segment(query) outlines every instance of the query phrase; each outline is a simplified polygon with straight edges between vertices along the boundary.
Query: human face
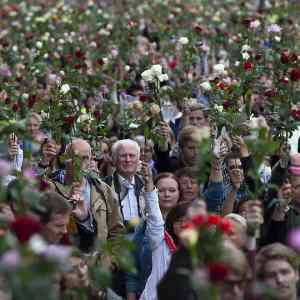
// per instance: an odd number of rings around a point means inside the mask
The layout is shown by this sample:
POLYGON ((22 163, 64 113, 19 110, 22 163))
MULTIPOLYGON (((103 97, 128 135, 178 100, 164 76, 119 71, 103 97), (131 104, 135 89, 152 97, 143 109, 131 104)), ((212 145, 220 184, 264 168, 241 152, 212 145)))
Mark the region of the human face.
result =
POLYGON ((207 122, 205 117, 203 111, 199 110, 194 110, 196 111, 191 111, 189 114, 189 125, 195 126, 200 128, 207 125, 207 122))
POLYGON ((49 222, 43 226, 42 230, 42 234, 46 241, 51 244, 55 244, 59 243, 62 238, 67 232, 67 226, 69 222, 70 213, 65 213, 67 214, 53 214, 51 217, 49 222))
POLYGON ((80 160, 80 167, 82 171, 86 171, 90 168, 91 160, 91 148, 88 143, 83 142, 79 142, 73 146, 73 150, 76 154, 77 156, 80 160))
POLYGON ((292 300, 296 299, 296 287, 299 276, 298 271, 294 270, 294 269, 286 260, 282 259, 272 259, 267 261, 264 267, 263 282, 265 283, 275 290, 279 300, 291 299, 292 300))
POLYGON ((148 145, 141 145, 140 150, 140 154, 141 158, 139 158, 143 161, 149 162, 152 158, 153 150, 152 152, 152 147, 148 145))
POLYGON ((189 176, 181 176, 179 179, 181 194, 182 201, 191 201, 197 198, 199 193, 199 188, 196 180, 193 178, 189 176))
POLYGON ((228 162, 228 172, 232 182, 234 183, 237 182, 242 182, 243 180, 243 171, 242 164, 240 160, 241 159, 230 159, 228 162))
POLYGON ((192 141, 188 141, 182 148, 182 157, 184 161, 188 166, 192 166, 197 161, 198 151, 197 143, 192 141))
POLYGON ((230 233, 226 236, 237 248, 241 249, 245 246, 246 240, 246 232, 242 225, 236 221, 232 220, 230 220, 232 225, 230 233))
POLYGON ((244 298, 246 284, 246 280, 239 275, 234 273, 230 270, 229 273, 226 278, 221 292, 221 300, 243 300, 244 298))
POLYGON ((139 156, 136 148, 132 145, 122 145, 118 150, 118 151, 116 159, 116 168, 118 173, 125 178, 129 178, 133 177, 136 173, 138 168, 139 158, 139 156))
POLYGON ((300 206, 300 176, 292 176, 291 179, 292 192, 292 196, 294 203, 298 206, 300 206))
POLYGON ((39 133, 40 128, 40 124, 36 118, 32 117, 31 117, 27 120, 26 124, 27 134, 28 132, 29 136, 33 138, 34 137, 39 133))
POLYGON ((157 182, 157 186, 159 199, 159 204, 162 211, 170 209, 176 205, 178 201, 180 196, 178 184, 173 178, 162 178, 157 182))

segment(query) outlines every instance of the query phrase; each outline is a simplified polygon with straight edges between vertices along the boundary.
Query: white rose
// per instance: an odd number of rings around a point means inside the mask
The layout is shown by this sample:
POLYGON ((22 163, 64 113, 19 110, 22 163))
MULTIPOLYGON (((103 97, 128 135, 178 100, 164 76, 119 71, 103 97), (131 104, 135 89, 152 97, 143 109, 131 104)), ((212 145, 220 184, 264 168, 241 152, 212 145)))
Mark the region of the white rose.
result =
POLYGON ((219 112, 223 112, 223 108, 224 109, 222 105, 219 105, 215 104, 214 109, 218 111, 219 112))
POLYGON ((47 245, 46 243, 41 236, 38 235, 33 235, 29 241, 29 247, 34 253, 39 254, 43 253, 47 249, 47 245))
POLYGON ((39 49, 41 49, 43 47, 43 43, 41 41, 37 41, 36 43, 36 47, 39 49))
POLYGON ((178 41, 181 45, 185 45, 189 43, 189 39, 186 37, 181 37, 178 41))
POLYGON ((244 60, 248 60, 250 58, 250 54, 249 56, 248 52, 244 52, 243 51, 242 56, 244 60))
POLYGON ((162 74, 158 76, 158 78, 160 82, 167 81, 169 79, 167 74, 162 74))
POLYGON ((153 74, 151 70, 145 70, 141 75, 144 81, 149 82, 153 81, 154 79, 153 74))
POLYGON ((225 66, 222 64, 216 64, 218 65, 214 65, 213 69, 215 73, 222 75, 220 74, 225 74, 225 66))
POLYGON ((208 91, 210 91, 212 88, 210 83, 208 82, 204 82, 200 84, 200 86, 203 90, 208 91))
POLYGON ((130 71, 130 66, 128 65, 125 66, 125 70, 126 72, 130 71))
POLYGON ((181 231, 179 235, 182 243, 187 247, 189 248, 193 247, 197 243, 199 235, 197 231, 194 229, 192 229, 188 228, 190 229, 185 229, 181 231))
POLYGON ((158 64, 154 65, 153 65, 150 70, 151 70, 151 71, 153 75, 153 76, 157 76, 157 77, 161 75, 162 73, 162 66, 158 64))
POLYGON ((64 94, 67 94, 70 90, 70 86, 67 84, 63 84, 61 87, 60 91, 64 94))
POLYGON ((251 47, 248 45, 246 44, 242 46, 241 52, 246 52, 251 50, 251 47))
POLYGON ((254 29, 258 28, 261 24, 262 23, 258 20, 253 20, 255 21, 250 22, 250 28, 254 29))
POLYGON ((279 36, 275 36, 274 39, 275 41, 280 42, 281 41, 281 37, 279 36))

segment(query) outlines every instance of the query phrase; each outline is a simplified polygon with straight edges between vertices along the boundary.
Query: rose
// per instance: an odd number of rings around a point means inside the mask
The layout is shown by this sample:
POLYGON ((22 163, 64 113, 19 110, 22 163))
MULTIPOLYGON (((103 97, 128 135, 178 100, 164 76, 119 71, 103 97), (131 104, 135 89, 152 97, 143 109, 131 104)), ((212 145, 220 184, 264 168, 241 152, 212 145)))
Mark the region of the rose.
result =
POLYGON ((253 66, 253 62, 252 62, 248 60, 246 61, 245 61, 243 66, 245 71, 250 71, 251 70, 253 66))
POLYGON ((281 32, 281 28, 280 26, 276 24, 271 24, 273 25, 268 26, 267 31, 269 33, 279 33, 281 32))
POLYGON ((159 105, 155 104, 152 104, 149 109, 151 114, 154 115, 155 115, 159 114, 160 110, 160 109, 159 105))
POLYGON ((185 45, 189 43, 189 39, 186 37, 182 37, 180 38, 179 38, 178 42, 180 43, 178 44, 185 45))
POLYGON ((213 68, 214 72, 220 75, 226 74, 225 67, 223 64, 215 64, 213 68))
POLYGON ((188 248, 190 248, 196 245, 199 236, 198 231, 192 228, 188 228, 181 231, 179 235, 181 240, 182 244, 188 248))
POLYGON ((292 68, 289 72, 290 79, 293 81, 298 81, 300 78, 300 69, 298 68, 292 68))
POLYGON ((153 76, 157 76, 157 77, 161 75, 162 73, 162 66, 158 64, 154 65, 153 65, 150 70, 151 70, 151 71, 153 75, 153 76))
POLYGON ((36 234, 30 238, 30 239, 28 244, 30 249, 36 254, 41 254, 46 250, 47 246, 46 242, 44 240, 40 235, 36 234))
POLYGON ((228 273, 228 269, 226 265, 222 262, 217 262, 209 262, 207 267, 210 280, 213 282, 223 282, 226 277, 228 273))
POLYGON ((66 94, 70 91, 70 86, 67 84, 63 84, 61 87, 60 92, 61 90, 61 93, 65 95, 66 94))
POLYGON ((200 84, 200 87, 205 91, 210 91, 212 88, 210 83, 208 82, 204 82, 200 84))
POLYGON ((21 244, 28 242, 33 235, 40 233, 41 229, 41 224, 36 220, 31 217, 27 216, 20 216, 16 218, 16 219, 10 226, 11 231, 15 234, 21 244))
POLYGON ((159 81, 162 82, 167 81, 169 79, 167 74, 162 74, 158 76, 159 81))
POLYGON ((154 78, 152 71, 149 69, 150 70, 145 70, 141 75, 142 79, 147 82, 151 82, 155 79, 154 78))

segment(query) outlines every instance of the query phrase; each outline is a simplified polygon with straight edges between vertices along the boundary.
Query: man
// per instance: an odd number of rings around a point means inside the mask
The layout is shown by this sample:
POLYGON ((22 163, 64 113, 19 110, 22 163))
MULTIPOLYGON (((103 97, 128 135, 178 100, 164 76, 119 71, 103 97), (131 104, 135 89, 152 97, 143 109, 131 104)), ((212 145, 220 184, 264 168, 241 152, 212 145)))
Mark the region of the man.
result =
POLYGON ((287 170, 287 173, 283 171, 279 176, 283 176, 279 180, 281 183, 278 189, 277 196, 270 200, 267 208, 270 215, 265 227, 265 233, 264 244, 279 242, 285 244, 287 243, 288 232, 294 228, 300 226, 300 154, 293 154, 290 159, 290 165, 287 170))
POLYGON ((260 280, 268 286, 274 289, 274 294, 278 300, 297 300, 297 282, 299 279, 299 258, 297 254, 290 248, 279 243, 275 243, 269 245, 262 248, 257 255, 256 260, 256 271, 258 279, 260 280))
POLYGON ((145 213, 145 207, 143 199, 141 196, 144 184, 141 176, 137 175, 138 168, 140 161, 140 148, 137 142, 130 139, 124 139, 116 142, 112 147, 112 159, 116 170, 113 175, 106 178, 105 182, 110 185, 117 195, 122 218, 126 225, 130 220, 143 217, 145 213))
MULTIPOLYGON (((40 221, 42 225, 41 233, 45 240, 50 244, 56 244, 60 243, 67 233, 67 227, 72 211, 72 207, 69 202, 56 192, 47 192, 42 195, 39 203, 43 209, 39 213, 40 221)), ((73 213, 76 214, 76 212, 73 213)))
POLYGON ((199 184, 197 182, 197 170, 194 169, 189 167, 187 167, 177 171, 176 174, 178 178, 180 187, 180 201, 191 201, 196 200, 199 198, 200 192, 199 184))
POLYGON ((100 240, 114 240, 118 234, 122 231, 123 225, 119 213, 118 204, 115 195, 109 186, 96 177, 89 176, 88 171, 90 166, 91 156, 91 147, 87 142, 81 139, 75 139, 66 147, 65 160, 66 169, 63 178, 63 183, 54 182, 56 191, 71 202, 74 207, 73 213, 75 209, 77 213, 73 215, 77 227, 72 229, 78 239, 79 248, 85 251, 90 251, 96 236, 100 240))
POLYGON ((199 143, 210 136, 210 132, 209 127, 204 127, 200 128, 192 126, 186 127, 181 131, 178 139, 179 153, 178 157, 170 157, 169 152, 169 148, 171 144, 170 139, 170 129, 166 123, 161 123, 160 134, 163 141, 156 150, 157 160, 157 164, 156 164, 158 172, 175 172, 179 169, 186 167, 192 167, 196 165, 198 161, 199 157, 198 153, 199 143))

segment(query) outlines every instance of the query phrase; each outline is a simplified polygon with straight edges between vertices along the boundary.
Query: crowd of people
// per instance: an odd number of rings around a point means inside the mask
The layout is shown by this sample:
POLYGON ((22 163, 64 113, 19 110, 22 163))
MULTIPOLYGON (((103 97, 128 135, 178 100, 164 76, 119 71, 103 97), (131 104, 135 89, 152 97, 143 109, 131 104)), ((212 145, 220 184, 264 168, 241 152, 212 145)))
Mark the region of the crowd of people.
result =
MULTIPOLYGON (((293 58, 291 52, 280 55, 281 63, 285 64, 285 57, 292 65, 286 71, 293 84, 292 88, 274 87, 271 79, 261 74, 254 79, 268 91, 261 95, 257 89, 253 93, 239 94, 236 104, 229 103, 226 97, 236 83, 231 77, 229 58, 220 54, 208 59, 201 43, 200 59, 196 64, 192 63, 184 76, 179 72, 176 76, 176 60, 188 39, 181 36, 173 58, 167 62, 162 52, 159 39, 150 35, 151 25, 140 24, 135 44, 127 62, 120 59, 112 66, 117 80, 107 79, 94 97, 90 96, 78 106, 62 73, 54 75, 55 61, 44 61, 47 69, 44 78, 34 81, 38 88, 34 96, 20 96, 23 100, 12 105, 7 82, 11 80, 8 74, 10 61, 0 60, 0 113, 1 158, 0 163, 1 197, 0 210, 0 299, 44 299, 171 300, 263 300, 267 299, 290 300, 300 299, 299 275, 300 229, 300 152, 291 150, 287 135, 296 131, 299 110, 296 106, 298 82, 300 78, 299 57, 293 58), (280 95, 279 88, 283 95, 289 95, 288 117, 284 120, 272 119, 268 99, 280 95), (130 75, 124 73, 141 62, 145 55, 149 58, 148 70, 132 71, 130 75), (179 82, 186 80, 194 83, 188 92, 193 98, 181 97, 179 85, 185 90, 190 87, 179 82), (222 102, 217 103, 208 92, 224 91, 222 102), (233 117, 241 114, 248 111, 250 116, 237 123, 233 117), (23 110, 21 101, 34 101, 23 110), (174 88, 172 95, 164 95, 168 88, 174 88), (48 295, 40 295, 38 289, 42 287, 48 295), (38 97, 46 98, 45 103, 38 104, 38 97), (103 282, 104 270, 109 279, 103 282), (23 120, 24 126, 14 126, 23 120), (103 91, 109 87, 113 93, 103 91), (35 271, 38 276, 31 278, 35 271)), ((76 48, 75 55, 82 65, 75 64, 81 84, 86 73, 93 77, 93 67, 80 49, 76 48)), ((253 67, 253 50, 248 46, 243 51, 245 78, 253 67)), ((3 18, 14 17, 19 8, 18 4, 4 8, 3 18)), ((0 51, 7 51, 7 32, 0 32, 0 51)), ((63 69, 73 64, 72 58, 60 56, 63 69)), ((22 87, 21 65, 14 80, 22 87)), ((114 3, 88 3, 106 9, 114 3)), ((273 5, 259 0, 260 10, 273 5)), ((118 56, 117 49, 113 47, 112 58, 118 56)), ((69 9, 76 2, 65 3, 69 9)), ((281 31, 273 25, 272 33, 281 31)), ((82 27, 80 34, 84 35, 87 29, 82 27)), ((106 65, 105 60, 101 59, 99 66, 106 65)), ((20 12, 26 5, 20 3, 20 12)), ((86 3, 77 2, 84 8, 86 3)), ((204 26, 200 31, 207 32, 204 26)))

